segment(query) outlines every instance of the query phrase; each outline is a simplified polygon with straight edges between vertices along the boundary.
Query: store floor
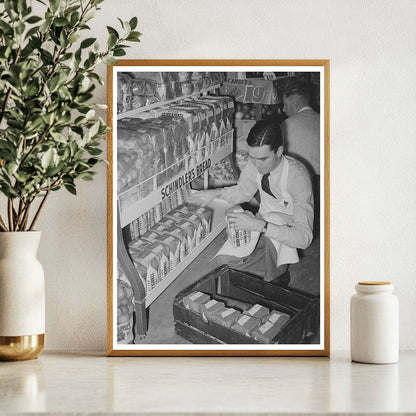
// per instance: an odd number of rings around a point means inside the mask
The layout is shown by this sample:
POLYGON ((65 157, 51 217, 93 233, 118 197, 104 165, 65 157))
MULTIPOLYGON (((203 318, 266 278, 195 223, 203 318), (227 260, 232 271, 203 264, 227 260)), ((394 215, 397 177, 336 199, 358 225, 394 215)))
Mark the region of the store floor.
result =
MULTIPOLYGON (((153 303, 148 309, 149 319, 149 329, 146 337, 141 340, 136 340, 136 344, 189 344, 189 342, 175 333, 172 309, 174 297, 182 290, 198 280, 207 274, 215 268, 214 263, 210 261, 215 254, 224 243, 225 235, 225 230, 206 248, 196 260, 187 267, 184 271, 153 303)), ((300 253, 301 259, 299 263, 295 264, 290 267, 291 279, 290 285, 294 287, 314 295, 318 295, 320 286, 319 278, 320 262, 319 254, 320 252, 320 240, 318 236, 308 248, 300 253)))

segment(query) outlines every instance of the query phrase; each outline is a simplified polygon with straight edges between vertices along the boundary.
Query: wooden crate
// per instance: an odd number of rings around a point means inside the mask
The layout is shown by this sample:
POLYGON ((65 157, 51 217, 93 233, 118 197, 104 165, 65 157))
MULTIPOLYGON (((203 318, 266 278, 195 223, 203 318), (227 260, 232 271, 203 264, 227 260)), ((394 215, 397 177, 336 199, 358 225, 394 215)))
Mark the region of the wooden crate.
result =
MULTIPOLYGON (((185 308, 183 304, 183 298, 193 292, 198 291, 208 294, 214 299, 223 302, 225 298, 234 299, 235 303, 242 302, 250 304, 259 304, 273 310, 281 311, 290 315, 290 319, 273 339, 271 343, 276 344, 294 344, 305 343, 319 333, 319 296, 314 296, 292 288, 282 288, 264 280, 260 277, 250 273, 242 272, 232 269, 228 266, 221 266, 202 278, 192 285, 182 291, 175 297, 173 305, 173 313, 175 325, 175 332, 182 337, 195 344, 259 344, 263 343, 249 336, 244 335, 211 321, 205 322, 200 314, 185 308)), ((234 305, 228 304, 236 309, 240 309, 234 305)))

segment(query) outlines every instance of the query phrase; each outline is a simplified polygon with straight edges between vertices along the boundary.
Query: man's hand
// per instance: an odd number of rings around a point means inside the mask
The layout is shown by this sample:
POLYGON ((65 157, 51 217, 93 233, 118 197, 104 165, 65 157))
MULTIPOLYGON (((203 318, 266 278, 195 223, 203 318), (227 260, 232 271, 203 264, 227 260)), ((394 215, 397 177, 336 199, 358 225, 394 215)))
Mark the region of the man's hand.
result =
POLYGON ((242 212, 235 212, 227 214, 227 220, 231 226, 235 227, 238 230, 257 231, 261 231, 265 225, 265 221, 259 218, 256 218, 252 212, 248 211, 242 212))
POLYGON ((202 207, 206 205, 216 197, 220 196, 220 191, 217 189, 211 189, 207 190, 199 191, 188 198, 186 202, 197 205, 202 207))

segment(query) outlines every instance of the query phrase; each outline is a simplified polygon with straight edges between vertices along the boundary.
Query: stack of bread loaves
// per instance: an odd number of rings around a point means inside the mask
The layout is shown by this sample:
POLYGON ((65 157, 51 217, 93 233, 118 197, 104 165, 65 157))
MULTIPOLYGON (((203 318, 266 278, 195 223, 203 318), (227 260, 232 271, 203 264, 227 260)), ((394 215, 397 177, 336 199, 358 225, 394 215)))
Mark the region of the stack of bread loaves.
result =
POLYGON ((205 322, 213 322, 227 328, 231 331, 251 338, 261 343, 272 343, 276 336, 290 319, 288 314, 275 310, 271 311, 262 305, 258 304, 251 305, 242 308, 238 307, 230 307, 226 298, 222 296, 218 296, 220 300, 215 299, 216 295, 212 296, 201 291, 197 291, 183 297, 183 304, 186 309, 199 314, 201 319, 205 322))
POLYGON ((197 207, 192 205, 183 205, 171 211, 158 222, 153 225, 150 229, 141 232, 139 237, 130 240, 127 245, 130 257, 147 292, 151 291, 155 286, 166 278, 186 257, 189 253, 197 247, 210 232, 212 213, 209 209, 197 207))
POLYGON ((122 206, 141 199, 186 169, 190 169, 226 144, 223 138, 225 133, 231 129, 234 110, 233 101, 230 97, 222 96, 208 96, 199 98, 189 98, 140 113, 137 117, 126 117, 117 121, 117 169, 118 193, 122 206))

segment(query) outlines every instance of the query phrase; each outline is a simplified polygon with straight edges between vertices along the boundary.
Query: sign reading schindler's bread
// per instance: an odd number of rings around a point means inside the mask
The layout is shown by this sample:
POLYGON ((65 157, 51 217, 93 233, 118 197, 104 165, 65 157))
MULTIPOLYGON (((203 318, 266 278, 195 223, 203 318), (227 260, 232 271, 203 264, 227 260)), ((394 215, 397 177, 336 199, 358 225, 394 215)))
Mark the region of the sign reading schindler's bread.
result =
POLYGON ((108 286, 108 355, 296 355, 329 356, 329 133, 329 60, 218 61, 200 60, 185 61, 121 60, 108 68, 108 119, 112 123, 108 141, 109 179, 108 252, 109 263, 108 286))

